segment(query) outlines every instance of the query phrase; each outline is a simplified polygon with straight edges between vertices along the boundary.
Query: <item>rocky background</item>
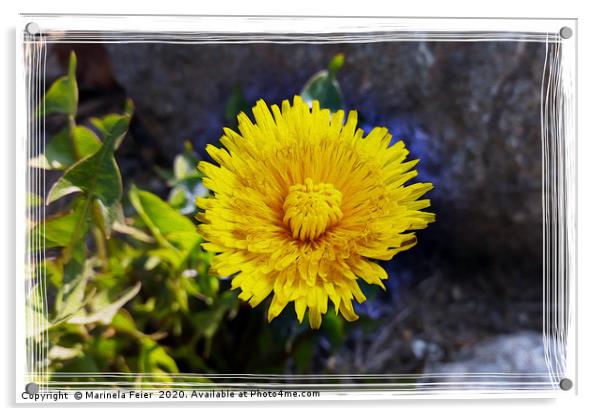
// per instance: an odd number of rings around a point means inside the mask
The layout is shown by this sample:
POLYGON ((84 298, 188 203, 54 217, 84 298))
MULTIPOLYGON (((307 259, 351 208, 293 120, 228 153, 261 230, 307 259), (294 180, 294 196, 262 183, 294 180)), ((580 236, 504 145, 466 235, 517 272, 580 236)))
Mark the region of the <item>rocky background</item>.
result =
POLYGON ((222 127, 230 122, 223 111, 229 98, 238 87, 249 104, 262 97, 270 104, 292 97, 316 71, 325 68, 333 54, 343 53, 347 59, 338 76, 347 109, 358 109, 364 129, 382 124, 406 142, 414 158, 419 158, 419 180, 434 182, 435 188, 430 195, 437 222, 418 234, 419 244, 387 264, 391 277, 387 292, 372 295, 377 299, 364 305, 361 312, 382 323, 369 330, 357 328, 337 354, 314 364, 335 372, 397 373, 446 371, 452 364, 455 371, 540 371, 542 349, 537 336, 542 324, 542 249, 540 95, 545 45, 525 42, 383 42, 360 44, 279 44, 189 45, 159 44, 49 45, 46 83, 63 74, 68 52, 73 49, 78 55, 82 119, 100 112, 121 110, 125 97, 131 97, 137 106, 131 134, 119 151, 125 179, 161 194, 164 185, 154 172, 154 166, 168 167, 187 139, 192 141, 199 154, 205 157, 204 146, 219 139, 222 127), (502 351, 522 350, 527 358, 516 359, 502 351))

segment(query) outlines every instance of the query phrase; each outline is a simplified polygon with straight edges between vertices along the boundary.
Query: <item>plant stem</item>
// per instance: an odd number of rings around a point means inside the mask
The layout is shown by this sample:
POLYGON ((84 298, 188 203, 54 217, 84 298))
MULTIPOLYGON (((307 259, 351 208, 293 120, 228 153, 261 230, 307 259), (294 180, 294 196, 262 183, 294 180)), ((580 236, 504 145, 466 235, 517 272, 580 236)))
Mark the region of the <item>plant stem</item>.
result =
POLYGON ((75 140, 75 129, 76 125, 75 116, 73 115, 69 115, 68 118, 69 136, 70 140, 76 160, 79 160, 81 157, 77 144, 75 140))
POLYGON ((99 227, 95 226, 93 229, 93 233, 95 244, 96 245, 98 258, 101 260, 102 266, 102 271, 105 272, 108 270, 108 263, 107 252, 106 241, 102 232, 99 227))

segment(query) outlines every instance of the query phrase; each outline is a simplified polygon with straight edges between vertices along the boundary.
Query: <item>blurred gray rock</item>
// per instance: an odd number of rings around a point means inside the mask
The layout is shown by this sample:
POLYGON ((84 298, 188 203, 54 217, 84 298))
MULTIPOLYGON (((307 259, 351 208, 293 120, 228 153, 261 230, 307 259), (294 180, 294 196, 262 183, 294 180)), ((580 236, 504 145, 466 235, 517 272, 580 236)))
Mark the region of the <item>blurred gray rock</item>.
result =
MULTIPOLYGON (((545 359, 543 342, 541 333, 526 331, 516 333, 496 336, 462 348, 453 361, 444 363, 427 359, 423 372, 425 376, 423 381, 457 383, 471 381, 463 375, 489 373, 473 379, 482 382, 492 382, 499 381, 504 374, 511 376, 513 381, 529 382, 538 381, 548 381, 548 370, 545 359), (445 377, 436 377, 442 373, 450 374, 445 377), (501 377, 496 377, 490 373, 497 373, 501 377)), ((468 387, 483 387, 476 384, 468 387)))

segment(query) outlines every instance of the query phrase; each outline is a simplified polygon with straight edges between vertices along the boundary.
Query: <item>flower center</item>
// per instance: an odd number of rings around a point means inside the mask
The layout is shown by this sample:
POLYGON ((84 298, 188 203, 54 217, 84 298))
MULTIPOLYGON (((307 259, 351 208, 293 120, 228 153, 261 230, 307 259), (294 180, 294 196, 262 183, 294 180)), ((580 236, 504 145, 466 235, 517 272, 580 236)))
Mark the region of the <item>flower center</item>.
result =
POLYGON ((289 192, 286 198, 283 206, 284 210, 284 215, 283 222, 289 226, 292 232, 294 238, 305 240, 313 240, 317 238, 327 230, 327 228, 337 223, 343 216, 341 209, 342 194, 331 183, 314 183, 311 178, 306 178, 303 184, 296 184, 289 187, 289 192))

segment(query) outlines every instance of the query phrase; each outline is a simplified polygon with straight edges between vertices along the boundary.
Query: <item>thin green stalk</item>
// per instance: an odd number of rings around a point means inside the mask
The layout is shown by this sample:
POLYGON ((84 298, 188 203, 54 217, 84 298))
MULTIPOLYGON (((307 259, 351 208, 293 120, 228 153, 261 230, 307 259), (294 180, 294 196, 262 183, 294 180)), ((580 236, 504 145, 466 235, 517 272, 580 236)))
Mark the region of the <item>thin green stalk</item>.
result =
POLYGON ((75 129, 76 125, 75 116, 73 115, 69 115, 68 117, 69 135, 70 140, 76 160, 79 160, 81 157, 75 138, 75 129))

